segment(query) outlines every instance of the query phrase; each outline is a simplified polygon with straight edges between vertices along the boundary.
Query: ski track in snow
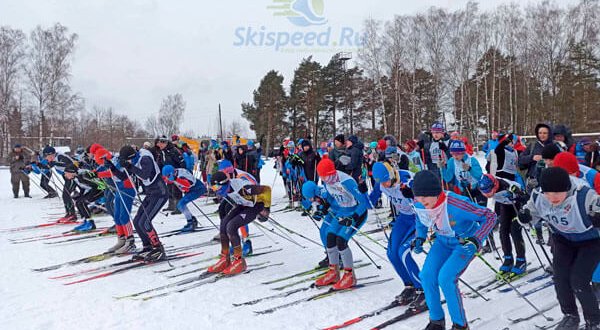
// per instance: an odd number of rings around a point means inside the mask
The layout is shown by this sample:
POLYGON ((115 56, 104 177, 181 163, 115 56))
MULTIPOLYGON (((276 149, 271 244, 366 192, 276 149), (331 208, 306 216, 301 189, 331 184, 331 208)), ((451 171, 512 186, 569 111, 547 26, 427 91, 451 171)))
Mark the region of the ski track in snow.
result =
MULTIPOLYGON (((261 310, 315 294, 317 290, 306 291, 283 298, 268 300, 252 306, 232 307, 233 302, 239 303, 279 293, 270 289, 294 280, 267 285, 262 282, 310 269, 324 257, 323 249, 293 234, 292 238, 308 248, 304 249, 271 234, 279 244, 264 236, 252 239, 255 248, 272 245, 272 249, 283 248, 283 251, 247 259, 249 265, 267 261, 272 263, 285 262, 284 266, 272 267, 225 279, 181 293, 176 293, 147 301, 112 298, 175 282, 186 277, 170 279, 165 275, 191 270, 192 266, 161 274, 153 271, 169 267, 166 263, 71 286, 62 285, 72 279, 52 280, 49 277, 120 261, 125 258, 112 258, 105 261, 66 267, 43 273, 32 272, 33 268, 43 267, 101 253, 114 244, 114 237, 62 244, 48 245, 41 241, 13 245, 8 239, 21 238, 44 234, 57 234, 71 229, 74 225, 61 225, 52 227, 16 232, 0 232, 0 252, 2 259, 0 295, 2 302, 0 317, 3 329, 231 329, 239 327, 246 329, 316 329, 335 325, 385 305, 401 292, 403 285, 389 263, 373 256, 382 269, 369 266, 356 270, 358 278, 379 274, 379 279, 394 277, 393 281, 301 304, 265 315, 256 315, 252 312, 261 310)), ((494 291, 484 294, 492 300, 484 302, 479 298, 463 298, 468 319, 481 318, 471 325, 471 329, 533 329, 535 324, 547 324, 540 316, 513 326, 507 319, 530 315, 534 310, 513 292, 503 293, 494 291)), ((32 199, 13 199, 10 188, 10 175, 7 168, 0 168, 0 207, 3 211, 0 223, 0 229, 44 223, 49 219, 48 214, 63 214, 61 199, 44 200, 42 192, 32 183, 32 199)), ((275 220, 319 242, 318 231, 307 217, 301 217, 298 212, 274 213, 275 220)), ((162 239, 163 244, 178 247, 208 241, 215 235, 216 229, 192 234, 172 236, 162 239)), ((474 286, 495 275, 476 257, 461 278, 474 286)), ((180 228, 186 223, 183 215, 165 217, 161 213, 153 222, 159 233, 180 228)), ((357 324, 347 329, 364 329, 372 327, 399 314, 404 309, 392 309, 357 324)), ((428 321, 427 312, 389 327, 388 329, 423 329, 428 321)), ((200 256, 172 262, 175 266, 219 254, 218 244, 189 250, 185 252, 204 251, 200 256)), ((542 308, 556 300, 552 287, 528 297, 542 308)), ((277 176, 273 194, 274 202, 283 205, 285 194, 281 179, 277 176)), ((272 184, 275 173, 271 161, 267 161, 261 176, 264 184, 272 184)), ((384 256, 385 250, 357 234, 357 241, 384 256)), ((98 226, 111 226, 112 220, 109 216, 95 217, 98 226)), ((369 261, 355 245, 351 243, 355 260, 369 261)), ((207 205, 203 199, 196 203, 206 212, 212 212, 217 206, 211 203, 207 205)), ((528 260, 533 268, 539 264, 527 242, 528 260)), ((375 215, 371 215, 363 230, 376 228, 375 215)), ((546 314, 557 319, 561 317, 560 309, 556 307, 546 314)), ((544 282, 539 281, 519 288, 522 293, 544 282)), ((485 254, 487 260, 495 266, 501 263, 490 254, 485 254)), ((200 223, 205 226, 210 224, 192 207, 200 223)), ((418 265, 423 265, 424 255, 416 255, 418 265)), ((251 233, 263 234, 256 226, 252 224, 251 233)), ((446 313, 447 328, 451 326, 450 316, 446 313)), ((209 261, 192 267, 209 266, 209 261)), ((384 237, 382 232, 372 235, 377 238, 384 237)), ((461 285, 461 291, 466 293, 469 289, 461 285)))

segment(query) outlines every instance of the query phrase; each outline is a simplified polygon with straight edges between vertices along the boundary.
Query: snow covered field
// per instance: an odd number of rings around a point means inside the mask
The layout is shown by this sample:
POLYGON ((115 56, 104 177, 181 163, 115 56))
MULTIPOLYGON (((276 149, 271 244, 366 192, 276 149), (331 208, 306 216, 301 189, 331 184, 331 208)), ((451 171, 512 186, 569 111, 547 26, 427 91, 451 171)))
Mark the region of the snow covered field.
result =
MULTIPOLYGON (((382 267, 381 271, 371 265, 356 270, 358 278, 380 275, 373 280, 392 278, 392 281, 300 304, 265 315, 255 315, 252 311, 258 311, 324 291, 313 289, 250 306, 236 307, 231 305, 278 293, 271 288, 299 279, 268 285, 260 283, 313 268, 324 256, 322 248, 297 236, 291 237, 307 248, 302 248, 251 225, 251 233, 263 235, 252 240, 256 252, 284 250, 246 259, 250 267, 268 261, 272 264, 284 263, 208 284, 180 293, 176 293, 146 301, 114 298, 193 277, 200 273, 171 278, 166 276, 210 265, 210 261, 163 273, 155 273, 170 267, 165 263, 136 269, 97 280, 66 286, 67 282, 87 277, 91 274, 65 279, 48 278, 125 260, 127 257, 69 266, 46 272, 33 272, 33 268, 43 267, 101 253, 116 241, 113 236, 59 244, 46 244, 63 238, 16 244, 9 240, 45 234, 57 234, 71 229, 74 225, 59 225, 17 232, 0 232, 0 252, 2 263, 0 267, 0 328, 5 329, 309 329, 316 329, 334 325, 386 305, 402 290, 403 286, 388 261, 374 258, 382 267)), ((506 319, 530 315, 534 310, 513 292, 503 293, 495 290, 484 294, 491 301, 485 302, 480 298, 465 298, 464 303, 472 329, 533 329, 534 325, 548 323, 539 317, 514 325, 506 319)), ((0 230, 45 223, 64 215, 61 199, 44 200, 41 192, 32 184, 32 199, 12 199, 8 169, 0 169, 0 210, 0 230)), ((310 220, 295 212, 273 214, 274 219, 314 240, 319 241, 318 232, 310 220)), ((208 241, 215 235, 216 229, 191 234, 172 236, 161 240, 166 246, 179 247, 208 241)), ((476 258, 461 278, 475 286, 493 277, 493 273, 476 258)), ((170 263, 176 267, 219 254, 219 246, 212 245, 185 251, 203 254, 170 263)), ((159 216, 153 221, 159 232, 177 229, 185 224, 183 216, 159 216)), ((349 329, 368 329, 400 313, 404 309, 396 308, 357 324, 349 329)), ((389 329, 422 329, 428 322, 427 312, 389 327, 389 329)), ((541 308, 555 302, 554 288, 550 287, 528 297, 541 308)), ((273 211, 282 208, 285 202, 282 182, 279 176, 275 181, 273 211)), ((263 183, 271 185, 276 175, 269 161, 262 171, 263 183)), ((357 234, 356 240, 385 258, 385 250, 357 234)), ((213 212, 217 206, 202 199, 198 204, 205 212, 213 212)), ((355 260, 369 261, 355 245, 351 244, 355 260)), ((98 227, 110 226, 113 222, 107 215, 96 220, 98 227)), ((372 213, 363 231, 377 227, 376 218, 372 213)), ((518 288, 523 292, 542 284, 547 278, 518 288)), ((540 265, 527 243, 531 268, 540 265)), ((556 306, 546 314, 560 319, 560 310, 556 306)), ((203 226, 211 225, 197 211, 192 209, 203 226)), ((496 267, 500 263, 488 253, 486 259, 496 267)), ((417 255, 417 262, 422 265, 425 255, 417 255)), ((308 287, 310 281, 290 288, 308 287)), ((381 240, 385 236, 380 232, 372 235, 381 240)), ((540 270, 528 276, 532 277, 542 274, 540 270)), ((386 221, 387 212, 378 216, 386 221)), ((468 289, 461 285, 462 293, 468 293, 468 289)), ((452 323, 447 315, 447 328, 452 323)), ((211 218, 218 223, 218 217, 211 218)))

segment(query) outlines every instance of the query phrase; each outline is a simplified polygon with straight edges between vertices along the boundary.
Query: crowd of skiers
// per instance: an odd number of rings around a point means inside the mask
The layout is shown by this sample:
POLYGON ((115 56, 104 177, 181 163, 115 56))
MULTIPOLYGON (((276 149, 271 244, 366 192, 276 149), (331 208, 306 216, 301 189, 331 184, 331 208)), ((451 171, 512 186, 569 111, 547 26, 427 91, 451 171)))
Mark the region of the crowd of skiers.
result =
MULTIPOLYGON (((319 235, 326 257, 318 264, 329 270, 315 281, 316 286, 332 286, 336 291, 357 285, 351 244, 363 249, 353 238, 373 215, 388 239, 387 256, 405 287, 396 298, 399 304, 417 310, 429 310, 430 321, 425 330, 445 329, 445 318, 440 291, 444 294, 453 329, 469 329, 458 284, 459 278, 474 258, 494 251, 499 254, 492 233, 497 228, 502 254, 502 264, 495 272, 500 281, 510 281, 527 274, 525 238, 529 235, 525 228, 535 232, 537 246, 543 250, 546 244, 551 246, 551 263, 557 295, 564 317, 556 329, 578 329, 580 320, 575 299, 582 306, 586 329, 600 329, 600 312, 592 283, 600 283, 600 271, 597 267, 600 260, 600 184, 598 143, 587 137, 575 142, 566 126, 536 125, 534 141, 528 142, 509 132, 493 132, 490 140, 484 144, 485 162, 483 167, 473 155, 474 147, 456 131, 449 134, 441 123, 436 122, 416 139, 399 143, 394 136, 387 135, 366 145, 356 136, 339 135, 315 148, 311 137, 297 140, 285 139, 276 155, 275 167, 285 187, 289 210, 296 210, 319 227, 319 235), (428 250, 424 265, 420 268, 410 254, 424 252, 428 250), (377 210, 389 208, 392 221, 387 223, 388 216, 377 210), (544 225, 550 233, 547 240, 543 237, 544 225)), ((271 186, 260 183, 260 171, 264 164, 260 144, 248 141, 243 145, 237 136, 231 142, 211 140, 201 143, 198 154, 175 135, 170 138, 163 136, 138 148, 127 144, 114 154, 96 143, 69 156, 48 145, 37 155, 29 155, 17 144, 10 156, 14 197, 18 197, 20 181, 29 198, 29 173, 40 174, 40 188, 47 192, 46 198, 56 197, 61 189, 65 215, 58 222, 77 223, 77 211, 82 220, 73 230, 84 232, 96 229, 92 214, 98 209, 113 216, 118 242, 107 251, 118 254, 133 253, 133 258, 150 262, 166 260, 166 253, 152 222, 159 212, 183 214, 187 221, 181 232, 194 232, 199 226, 191 206, 204 213, 193 201, 203 196, 211 196, 218 205, 219 233, 215 238, 221 242, 220 259, 207 271, 232 275, 246 270, 244 257, 253 252, 247 225, 256 219, 263 222, 271 219, 271 186), (142 243, 142 250, 135 250, 134 228, 142 243), (62 176, 63 180, 53 180, 52 175, 62 176), (136 214, 132 214, 133 204, 138 205, 136 214)))

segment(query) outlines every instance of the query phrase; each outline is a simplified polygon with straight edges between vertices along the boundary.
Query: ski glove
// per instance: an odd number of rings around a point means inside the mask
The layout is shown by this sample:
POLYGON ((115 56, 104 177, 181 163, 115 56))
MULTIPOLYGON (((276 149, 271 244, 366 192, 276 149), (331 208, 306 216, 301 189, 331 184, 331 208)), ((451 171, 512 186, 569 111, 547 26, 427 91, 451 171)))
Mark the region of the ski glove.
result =
POLYGON ((474 252, 478 251, 480 247, 480 243, 479 242, 476 238, 472 237, 467 237, 469 238, 460 238, 459 241, 462 246, 466 249, 470 249, 469 250, 474 248, 474 252))
POLYGON ((313 213, 312 218, 317 221, 321 221, 325 216, 325 215, 322 210, 318 210, 313 213))
POLYGON ((419 254, 423 252, 423 244, 425 241, 425 239, 420 237, 416 237, 416 238, 412 240, 411 245, 410 245, 413 252, 417 254, 419 254))
POLYGON ((337 219, 340 225, 346 226, 348 227, 353 225, 353 217, 342 217, 337 219))
POLYGON ((265 208, 258 214, 257 219, 261 222, 265 222, 269 220, 270 211, 269 208, 265 208))
POLYGON ((529 209, 524 209, 520 210, 517 216, 519 222, 524 224, 527 223, 531 222, 532 218, 531 214, 529 209))

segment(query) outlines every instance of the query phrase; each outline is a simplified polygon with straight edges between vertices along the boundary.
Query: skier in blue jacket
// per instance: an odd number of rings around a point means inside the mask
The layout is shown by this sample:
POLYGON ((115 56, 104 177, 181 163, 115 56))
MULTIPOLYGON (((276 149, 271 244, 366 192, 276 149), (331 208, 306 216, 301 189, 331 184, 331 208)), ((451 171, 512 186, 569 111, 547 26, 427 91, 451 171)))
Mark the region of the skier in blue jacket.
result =
POLYGON ((387 248, 387 255, 394 268, 404 283, 405 288, 396 299, 401 306, 410 304, 415 307, 424 304, 424 296, 419 274, 420 270, 410 253, 410 244, 415 234, 415 214, 413 204, 413 193, 408 185, 412 179, 412 173, 406 170, 395 170, 388 162, 378 162, 373 165, 372 176, 381 189, 374 189, 369 197, 373 206, 381 196, 382 192, 386 195, 393 205, 394 219, 393 225, 387 248))
POLYGON ((468 329, 467 320, 462 302, 461 294, 457 285, 458 279, 472 260, 493 228, 496 222, 496 216, 492 211, 471 202, 466 198, 451 192, 444 192, 441 188, 441 183, 437 176, 432 171, 421 171, 415 175, 412 188, 415 199, 415 209, 418 220, 416 224, 416 237, 413 241, 414 253, 423 253, 423 244, 427 238, 427 233, 430 228, 435 235, 435 240, 430 250, 420 273, 420 278, 422 283, 429 312, 430 321, 425 330, 445 330, 445 317, 441 301, 439 288, 443 291, 453 324, 453 329, 468 329))
POLYGON ((320 210, 324 216, 324 221, 327 225, 321 227, 322 241, 324 236, 325 245, 330 263, 328 272, 316 281, 316 286, 324 286, 333 284, 333 288, 337 290, 350 288, 356 284, 356 279, 353 269, 353 257, 348 242, 367 220, 367 208, 368 202, 364 195, 359 191, 357 182, 350 176, 335 169, 335 163, 328 158, 324 158, 317 166, 317 171, 324 184, 324 189, 317 189, 314 185, 311 193, 307 192, 311 181, 307 182, 308 186, 302 190, 308 193, 304 197, 311 202, 322 201, 324 208, 320 210), (339 276, 339 263, 340 257, 344 266, 342 279, 339 276), (319 199, 315 198, 319 194, 319 199))
POLYGON ((478 161, 474 157, 470 157, 466 152, 466 147, 463 141, 459 140, 451 140, 449 148, 451 156, 445 165, 442 165, 442 177, 444 181, 453 185, 457 188, 454 190, 462 195, 470 198, 472 202, 475 202, 481 205, 485 204, 486 200, 477 189, 477 185, 483 174, 482 169, 478 161))

